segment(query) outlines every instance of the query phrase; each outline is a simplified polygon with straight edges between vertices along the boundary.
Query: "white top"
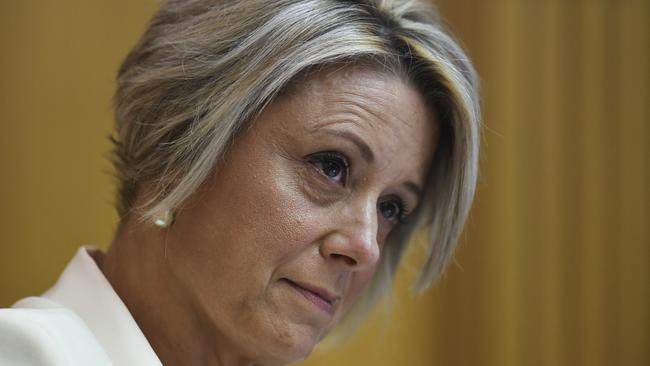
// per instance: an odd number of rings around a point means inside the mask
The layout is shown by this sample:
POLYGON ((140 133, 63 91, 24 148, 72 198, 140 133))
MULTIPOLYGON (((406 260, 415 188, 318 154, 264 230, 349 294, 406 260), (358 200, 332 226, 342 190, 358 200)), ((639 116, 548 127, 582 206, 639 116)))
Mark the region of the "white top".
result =
POLYGON ((100 365, 139 366, 162 365, 155 353, 126 307, 109 283, 91 256, 91 252, 99 250, 91 247, 81 247, 66 268, 55 285, 39 297, 28 297, 15 303, 11 309, 0 309, 0 365, 100 365))

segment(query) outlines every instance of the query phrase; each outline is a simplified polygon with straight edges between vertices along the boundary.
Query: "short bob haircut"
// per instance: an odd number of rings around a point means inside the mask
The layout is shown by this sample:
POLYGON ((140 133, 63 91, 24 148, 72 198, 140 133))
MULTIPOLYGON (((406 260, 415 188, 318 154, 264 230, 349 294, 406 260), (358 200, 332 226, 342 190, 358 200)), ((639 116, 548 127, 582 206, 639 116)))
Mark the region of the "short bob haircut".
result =
POLYGON ((355 308, 355 314, 365 314, 391 285, 398 263, 415 230, 425 229, 428 234, 426 259, 416 285, 417 292, 428 288, 443 271, 453 252, 472 203, 477 180, 480 125, 480 113, 477 76, 465 53, 443 28, 434 8, 423 0, 167 0, 155 15, 145 33, 119 69, 115 99, 115 125, 113 159, 119 186, 118 209, 122 222, 133 215, 141 220, 153 220, 178 209, 183 201, 199 189, 223 162, 224 153, 242 129, 248 128, 271 101, 311 73, 327 65, 365 64, 400 76, 413 83, 435 109, 439 123, 439 140, 421 203, 409 222, 393 230, 384 248, 375 278, 355 308))

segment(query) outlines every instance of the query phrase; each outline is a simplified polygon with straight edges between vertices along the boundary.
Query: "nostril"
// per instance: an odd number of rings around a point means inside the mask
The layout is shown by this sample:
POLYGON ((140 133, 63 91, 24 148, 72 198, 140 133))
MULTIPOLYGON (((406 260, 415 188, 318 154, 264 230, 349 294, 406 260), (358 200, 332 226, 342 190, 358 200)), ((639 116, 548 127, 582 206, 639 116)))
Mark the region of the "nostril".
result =
POLYGON ((353 266, 357 265, 357 261, 354 259, 348 256, 336 253, 332 253, 331 256, 332 258, 336 260, 340 260, 344 261, 347 265, 352 266, 353 266))

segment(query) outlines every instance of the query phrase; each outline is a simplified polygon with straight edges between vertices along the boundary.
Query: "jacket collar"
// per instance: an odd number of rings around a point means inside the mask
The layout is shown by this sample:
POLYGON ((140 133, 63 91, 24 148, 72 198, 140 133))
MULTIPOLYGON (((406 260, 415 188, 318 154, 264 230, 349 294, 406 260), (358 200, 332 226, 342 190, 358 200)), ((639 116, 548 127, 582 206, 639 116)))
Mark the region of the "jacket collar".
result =
POLYGON ((92 256, 103 256, 101 250, 88 246, 82 246, 65 269, 56 284, 45 293, 43 297, 50 299, 74 311, 88 326, 111 359, 115 365, 162 365, 156 354, 126 307, 103 274, 92 256))

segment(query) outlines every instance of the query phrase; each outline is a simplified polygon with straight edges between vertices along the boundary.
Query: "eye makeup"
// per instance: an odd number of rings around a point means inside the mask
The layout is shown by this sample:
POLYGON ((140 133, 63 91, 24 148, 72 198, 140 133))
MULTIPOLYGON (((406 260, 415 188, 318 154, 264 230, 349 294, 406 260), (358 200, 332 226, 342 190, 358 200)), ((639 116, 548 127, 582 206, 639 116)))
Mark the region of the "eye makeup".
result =
POLYGON ((390 199, 382 201, 378 203, 378 208, 380 212, 384 217, 387 220, 394 223, 404 223, 406 218, 409 214, 410 210, 403 199, 398 196, 390 196, 390 199), (384 210, 388 211, 391 210, 397 213, 393 213, 393 217, 388 217, 384 214, 384 210), (393 204, 391 208, 391 203, 393 204))
POLYGON ((349 169, 350 165, 347 158, 344 154, 334 151, 325 151, 313 154, 308 157, 308 162, 318 169, 321 174, 331 180, 335 181, 343 186, 344 186, 348 183, 349 169))

